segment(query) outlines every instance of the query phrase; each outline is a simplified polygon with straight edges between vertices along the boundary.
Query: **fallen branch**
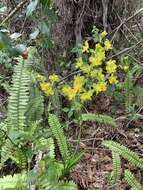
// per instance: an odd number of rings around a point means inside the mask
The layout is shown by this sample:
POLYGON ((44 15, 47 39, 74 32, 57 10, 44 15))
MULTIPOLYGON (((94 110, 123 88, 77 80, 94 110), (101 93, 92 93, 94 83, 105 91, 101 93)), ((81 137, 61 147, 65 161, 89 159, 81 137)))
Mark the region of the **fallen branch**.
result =
POLYGON ((111 32, 114 32, 115 30, 115 32, 111 40, 111 42, 112 42, 120 28, 126 23, 132 19, 143 11, 143 7, 137 11, 132 15, 120 23, 120 25, 113 31, 111 32))
POLYGON ((139 41, 139 42, 132 46, 128 48, 126 48, 120 51, 116 54, 111 56, 110 59, 114 58, 118 56, 120 56, 126 53, 127 53, 135 48, 143 42, 143 39, 139 41))
POLYGON ((15 15, 19 9, 23 7, 28 1, 29 0, 25 0, 21 2, 15 7, 15 8, 11 13, 10 11, 10 15, 9 13, 5 19, 4 19, 0 25, 2 25, 8 21, 9 19, 13 17, 13 15, 15 15))

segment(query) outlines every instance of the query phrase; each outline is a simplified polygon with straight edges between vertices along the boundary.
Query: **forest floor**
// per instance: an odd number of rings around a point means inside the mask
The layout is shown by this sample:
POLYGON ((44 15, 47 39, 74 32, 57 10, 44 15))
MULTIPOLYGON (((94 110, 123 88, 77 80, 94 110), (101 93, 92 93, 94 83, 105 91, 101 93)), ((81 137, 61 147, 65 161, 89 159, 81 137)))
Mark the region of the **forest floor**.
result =
MULTIPOLYGON (((126 182, 125 183, 124 178, 118 185, 110 186, 107 183, 108 177, 112 170, 112 159, 111 152, 102 146, 101 144, 103 140, 114 140, 124 145, 134 151, 138 153, 142 157, 143 153, 142 145, 143 147, 143 119, 138 120, 134 121, 129 120, 127 115, 124 109, 118 106, 115 117, 118 124, 118 128, 116 129, 112 128, 111 126, 107 126, 94 124, 90 122, 88 124, 86 123, 82 131, 82 135, 81 139, 80 148, 83 148, 86 152, 81 161, 74 170, 71 175, 72 179, 78 184, 81 190, 128 190, 130 189, 126 182), (139 129, 139 132, 136 132, 136 129, 139 129)), ((104 106, 101 107, 101 103, 103 100, 100 96, 100 100, 96 100, 96 107, 94 111, 98 108, 98 112, 101 111, 103 115, 104 113, 109 115, 110 112, 113 108, 113 104, 109 102, 107 103, 108 98, 104 98, 104 106)), ((134 172, 135 176, 139 179, 140 182, 143 182, 143 174, 138 170, 134 167, 128 162, 122 159, 122 171, 126 168, 130 168, 130 170, 134 172)), ((69 139, 71 143, 76 144, 76 140, 73 140, 73 133, 69 139)))

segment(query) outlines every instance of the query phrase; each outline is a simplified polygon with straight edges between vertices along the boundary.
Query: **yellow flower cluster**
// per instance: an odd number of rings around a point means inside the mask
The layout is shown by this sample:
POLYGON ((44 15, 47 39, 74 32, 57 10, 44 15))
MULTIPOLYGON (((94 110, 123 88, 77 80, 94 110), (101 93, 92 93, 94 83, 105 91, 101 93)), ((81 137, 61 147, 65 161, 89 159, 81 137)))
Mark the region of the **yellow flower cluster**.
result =
POLYGON ((78 92, 79 93, 81 92, 83 87, 85 83, 85 79, 84 76, 82 76, 78 75, 74 77, 73 86, 74 87, 72 87, 68 85, 63 86, 62 90, 63 94, 69 98, 69 100, 74 100, 78 92))
POLYGON ((37 80, 39 81, 40 88, 44 93, 45 95, 49 97, 49 96, 53 96, 54 94, 54 88, 55 82, 58 82, 59 80, 59 79, 58 75, 54 74, 50 75, 49 78, 49 82, 44 82, 46 81, 45 77, 41 75, 38 73, 35 74, 37 80))
POLYGON ((80 99, 82 103, 86 101, 88 101, 92 99, 93 91, 94 90, 88 90, 90 91, 86 91, 81 94, 80 99))
POLYGON ((107 51, 112 49, 112 46, 109 40, 107 38, 104 43, 105 47, 106 52, 107 51))
POLYGON ((58 75, 54 74, 53 74, 49 76, 49 80, 52 82, 58 82, 59 80, 59 79, 58 75))
POLYGON ((85 41, 81 49, 82 55, 77 59, 76 60, 75 64, 75 68, 79 70, 80 74, 77 75, 72 82, 74 84, 70 85, 72 86, 68 85, 63 86, 62 91, 64 95, 68 97, 69 100, 75 100, 76 98, 82 102, 82 103, 86 101, 91 100, 94 94, 98 94, 106 91, 108 86, 110 85, 117 84, 118 82, 116 74, 117 70, 117 65, 115 60, 110 60, 106 61, 106 56, 108 51, 112 49, 112 45, 108 39, 106 39, 107 33, 105 31, 100 34, 102 41, 99 43, 95 44, 95 48, 94 49, 90 48, 88 41, 85 41))
MULTIPOLYGON (((76 59, 74 66, 77 70, 78 72, 79 73, 74 76, 73 80, 70 80, 69 83, 65 83, 65 84, 58 87, 57 88, 61 94, 65 96, 71 101, 75 101, 81 103, 92 100, 93 96, 106 91, 109 85, 115 85, 118 83, 117 76, 117 68, 118 68, 117 64, 115 60, 108 60, 107 57, 108 51, 112 49, 112 46, 110 41, 106 38, 108 32, 104 31, 100 33, 100 37, 101 41, 95 44, 95 46, 91 48, 88 41, 86 40, 83 44, 81 48, 79 49, 81 52, 81 56, 76 59)), ((54 91, 55 83, 59 81, 59 77, 55 74, 53 74, 49 76, 49 81, 45 83, 45 78, 42 78, 44 77, 40 75, 36 76, 40 83, 40 87, 43 92, 44 92, 46 96, 52 96, 54 95, 54 91)))
POLYGON ((106 70, 108 74, 110 74, 116 72, 117 67, 116 62, 115 60, 109 60, 106 64, 106 70))
POLYGON ((107 36, 107 32, 106 31, 102 31, 104 32, 101 32, 101 37, 104 38, 107 36))
POLYGON ((41 82, 40 85, 41 90, 45 93, 46 96, 50 96, 54 95, 54 91, 52 85, 48 82, 41 82))
POLYGON ((96 84, 93 84, 93 87, 94 89, 97 94, 101 92, 105 92, 107 90, 107 86, 106 82, 100 82, 96 84))
POLYGON ((86 53, 84 52, 89 53, 89 44, 87 40, 86 40, 83 45, 82 48, 82 53, 86 53))

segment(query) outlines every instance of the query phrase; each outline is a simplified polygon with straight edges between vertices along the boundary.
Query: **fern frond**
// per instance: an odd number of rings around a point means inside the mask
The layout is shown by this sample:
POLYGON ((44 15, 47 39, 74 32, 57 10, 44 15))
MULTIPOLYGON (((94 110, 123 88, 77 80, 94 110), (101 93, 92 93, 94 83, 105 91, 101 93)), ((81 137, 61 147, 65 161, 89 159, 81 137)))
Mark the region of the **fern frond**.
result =
POLYGON ((63 173, 64 175, 70 172, 80 161, 80 160, 84 153, 82 150, 81 152, 79 152, 70 156, 70 157, 66 162, 65 166, 64 167, 63 173))
POLYGON ((112 171, 110 176, 109 178, 109 182, 112 186, 113 185, 119 182, 121 175, 121 162, 120 157, 118 153, 112 151, 112 155, 113 167, 113 171, 112 171))
POLYGON ((52 138, 47 138, 49 139, 42 137, 40 137, 40 138, 36 140, 35 144, 35 148, 38 150, 44 151, 45 153, 45 151, 48 152, 48 156, 51 158, 55 158, 55 147, 54 142, 52 138))
POLYGON ((61 190, 78 190, 77 187, 77 185, 72 181, 67 181, 69 182, 65 181, 59 181, 57 185, 57 186, 54 187, 53 190, 58 190, 56 189, 61 190))
POLYGON ((133 76, 131 72, 129 72, 126 79, 124 84, 125 96, 125 104, 127 109, 129 110, 132 104, 132 100, 133 90, 133 76))
POLYGON ((98 114, 100 115, 90 113, 88 114, 83 114, 81 115, 81 119, 82 123, 84 121, 89 121, 96 122, 100 124, 110 125, 114 127, 117 127, 117 125, 115 121, 112 117, 106 115, 102 115, 98 114))
POLYGON ((41 119, 44 109, 43 98, 41 92, 40 92, 35 84, 32 84, 31 88, 30 89, 30 95, 28 104, 26 114, 26 121, 29 126, 32 122, 39 121, 41 119))
POLYGON ((133 190, 142 190, 143 189, 143 185, 142 187, 141 185, 136 179, 132 173, 128 170, 125 170, 125 179, 131 187, 132 189, 133 190))
POLYGON ((29 98, 29 85, 30 79, 29 75, 27 71, 27 65, 26 65, 24 60, 21 58, 18 63, 15 67, 14 69, 14 73, 12 81, 12 85, 10 91, 9 103, 8 108, 8 123, 9 129, 14 130, 24 130, 25 122, 25 114, 29 98))
POLYGON ((142 107, 143 105, 143 88, 138 86, 137 86, 134 88, 133 89, 136 99, 136 104, 137 106, 142 107))
POLYGON ((103 141, 103 143, 102 144, 107 147, 112 151, 122 156, 122 157, 130 162, 137 167, 138 167, 143 170, 143 159, 142 159, 134 152, 122 145, 116 142, 112 141, 103 141))
POLYGON ((11 139, 8 139, 4 142, 6 143, 2 146, 1 153, 1 164, 3 165, 5 161, 7 161, 9 159, 13 160, 21 169, 25 169, 27 164, 27 161, 24 150, 19 149, 9 140, 11 139))
POLYGON ((57 141, 62 157, 65 162, 68 159, 69 155, 68 147, 65 135, 64 134, 63 130, 57 117, 55 117, 57 116, 53 114, 49 114, 48 122, 50 126, 52 132, 54 136, 57 141))
POLYGON ((25 169, 27 165, 27 160, 26 156, 25 151, 21 149, 15 148, 15 149, 10 157, 14 162, 15 160, 15 162, 19 167, 21 169, 25 169))
POLYGON ((14 174, 14 176, 9 175, 5 176, 2 178, 0 178, 0 188, 1 190, 14 189, 19 189, 21 186, 22 183, 22 186, 26 186, 26 174, 24 173, 22 174, 14 174))
POLYGON ((26 131, 30 137, 33 137, 36 132, 37 128, 38 130, 39 125, 39 121, 35 121, 37 122, 32 122, 30 126, 29 125, 27 129, 26 127, 26 131))
POLYGON ((5 161, 9 159, 11 157, 12 153, 14 150, 14 146, 10 140, 8 139, 7 139, 1 149, 1 164, 3 165, 5 161))
POLYGON ((5 141, 7 134, 7 127, 6 123, 0 123, 0 148, 2 146, 5 141))
POLYGON ((47 139, 48 143, 48 153, 49 157, 54 158, 55 158, 55 147, 54 140, 51 138, 49 138, 47 139))

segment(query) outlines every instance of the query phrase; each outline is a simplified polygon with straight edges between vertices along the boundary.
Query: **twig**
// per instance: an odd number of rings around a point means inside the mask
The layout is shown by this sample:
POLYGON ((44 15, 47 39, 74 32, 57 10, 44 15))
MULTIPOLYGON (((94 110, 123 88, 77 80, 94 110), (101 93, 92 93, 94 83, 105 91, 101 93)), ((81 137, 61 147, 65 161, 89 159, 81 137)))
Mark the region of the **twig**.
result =
POLYGON ((73 72, 61 79, 58 83, 59 84, 64 81, 68 79, 70 77, 75 75, 79 73, 81 73, 81 71, 75 71, 73 72))
POLYGON ((123 24, 129 21, 139 14, 143 11, 143 7, 137 11, 127 19, 123 22, 123 24))
POLYGON ((143 39, 139 41, 139 42, 132 46, 128 48, 126 48, 122 50, 116 54, 111 56, 110 59, 114 58, 115 57, 120 56, 126 53, 127 53, 135 48, 137 47, 135 46, 137 46, 143 42, 143 39))
POLYGON ((6 18, 2 21, 1 25, 2 25, 6 22, 12 17, 14 16, 12 15, 15 15, 19 9, 23 7, 28 1, 29 0, 25 0, 21 2, 15 7, 15 8, 11 13, 10 11, 10 15, 9 13, 6 18))
POLYGON ((109 0, 102 0, 103 12, 103 22, 104 30, 107 31, 108 25, 107 20, 108 10, 108 6, 109 0))
MULTIPOLYGON (((132 15, 120 23, 120 24, 115 30, 115 32, 112 38, 111 42, 112 42, 120 28, 126 23, 132 19, 143 11, 143 7, 137 11, 132 15)), ((113 30, 113 32, 114 32, 114 31, 113 30)))

